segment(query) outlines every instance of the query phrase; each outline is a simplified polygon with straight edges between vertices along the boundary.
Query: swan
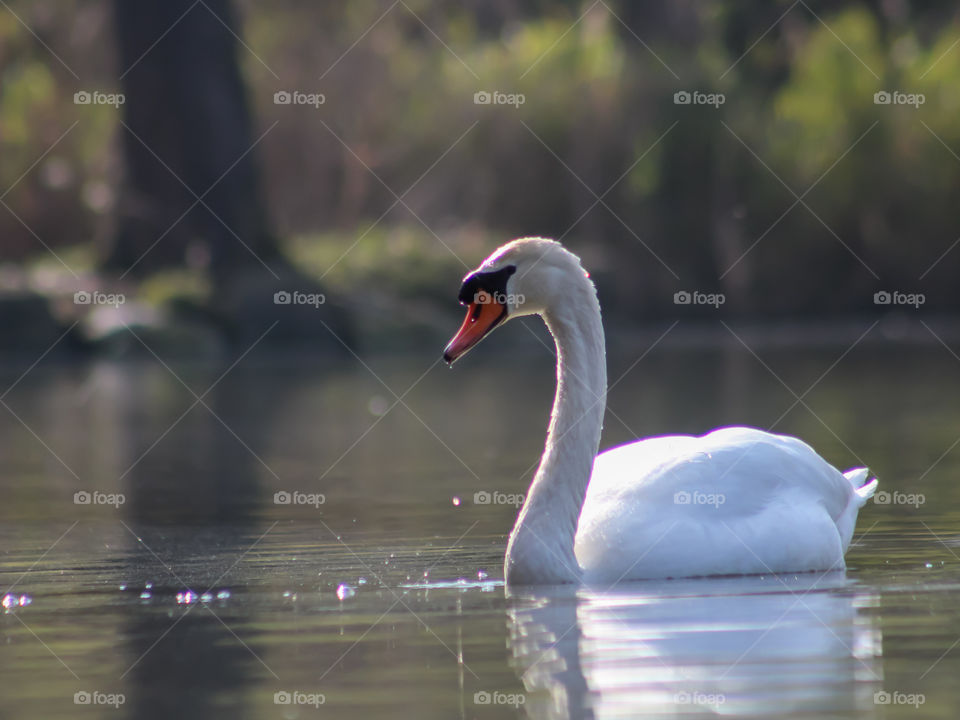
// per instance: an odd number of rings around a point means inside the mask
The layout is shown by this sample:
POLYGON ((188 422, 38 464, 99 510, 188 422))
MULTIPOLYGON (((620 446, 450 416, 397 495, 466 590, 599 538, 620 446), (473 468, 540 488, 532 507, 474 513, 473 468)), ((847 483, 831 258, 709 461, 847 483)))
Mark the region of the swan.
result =
POLYGON ((463 279, 458 298, 468 309, 462 326, 444 350, 444 359, 450 366, 498 326, 515 317, 541 314, 556 343, 557 385, 544 452, 508 541, 503 572, 507 586, 573 583, 615 583, 622 580, 778 573, 842 569, 859 510, 879 484, 864 467, 841 473, 799 439, 746 427, 722 427, 702 436, 664 436, 635 441, 597 454, 606 402, 605 342, 596 288, 577 257, 555 241, 542 238, 522 238, 503 245, 463 279))

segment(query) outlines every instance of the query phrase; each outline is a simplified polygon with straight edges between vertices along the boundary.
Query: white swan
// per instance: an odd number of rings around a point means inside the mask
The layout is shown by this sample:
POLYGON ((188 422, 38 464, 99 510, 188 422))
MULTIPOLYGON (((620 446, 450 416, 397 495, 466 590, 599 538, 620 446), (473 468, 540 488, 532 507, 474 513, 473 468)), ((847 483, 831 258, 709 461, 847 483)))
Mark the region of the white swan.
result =
POLYGON ((600 310, 594 285, 576 257, 555 241, 527 237, 504 245, 465 278, 458 299, 469 308, 463 325, 445 349, 444 359, 451 364, 506 319, 540 313, 555 339, 557 351, 557 389, 544 452, 507 545, 504 573, 507 584, 606 583, 634 579, 842 569, 859 509, 877 488, 865 467, 841 473, 801 440, 744 427, 721 428, 701 437, 669 436, 638 441, 597 454, 606 400, 605 346, 600 310))

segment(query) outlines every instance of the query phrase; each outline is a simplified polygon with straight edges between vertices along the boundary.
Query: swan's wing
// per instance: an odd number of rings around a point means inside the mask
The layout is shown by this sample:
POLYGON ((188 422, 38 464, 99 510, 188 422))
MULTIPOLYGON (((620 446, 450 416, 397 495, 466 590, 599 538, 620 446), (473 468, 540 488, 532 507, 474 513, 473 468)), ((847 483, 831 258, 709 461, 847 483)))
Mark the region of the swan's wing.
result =
POLYGON ((606 567, 605 575, 615 575, 628 567, 649 577, 670 574, 711 574, 720 568, 733 572, 762 572, 769 569, 826 569, 842 558, 859 504, 851 482, 801 440, 747 428, 725 428, 701 437, 673 436, 650 439, 612 449, 597 457, 578 528, 577 555, 587 572, 593 567, 606 567))
POLYGON ((641 506, 722 505, 724 518, 751 514, 774 501, 817 501, 836 520, 842 515, 853 494, 852 482, 817 454, 809 445, 794 437, 777 435, 750 428, 732 427, 720 429, 703 436, 667 436, 648 439, 607 450, 596 458, 587 497, 589 502, 625 504, 640 511, 641 506), (708 502, 694 493, 718 496, 716 504, 708 502))

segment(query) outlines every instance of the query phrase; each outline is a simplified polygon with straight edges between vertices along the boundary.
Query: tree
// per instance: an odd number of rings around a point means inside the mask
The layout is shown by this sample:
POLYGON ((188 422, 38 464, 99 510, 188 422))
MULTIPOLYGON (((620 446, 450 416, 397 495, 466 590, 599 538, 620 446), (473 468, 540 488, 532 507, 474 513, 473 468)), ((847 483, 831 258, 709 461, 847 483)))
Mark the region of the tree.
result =
POLYGON ((135 2, 115 0, 114 9, 124 96, 123 146, 127 175, 121 203, 118 231, 107 258, 107 268, 143 275, 162 267, 184 264, 189 258, 206 258, 215 277, 228 274, 245 265, 270 263, 278 257, 277 242, 270 232, 258 181, 251 116, 237 60, 237 24, 230 0, 142 0, 135 2))
POLYGON ((237 58, 239 32, 231 0, 139 0, 114 0, 114 13, 125 97, 123 147, 127 176, 121 200, 117 234, 105 260, 105 270, 139 277, 170 266, 201 265, 208 267, 215 291, 207 308, 180 307, 183 319, 214 321, 233 343, 249 348, 270 327, 268 345, 289 344, 340 351, 354 342, 345 309, 334 299, 328 299, 321 311, 305 305, 276 305, 275 292, 297 291, 326 296, 316 281, 303 275, 282 257, 277 240, 270 230, 255 158, 256 137, 237 58), (321 328, 321 320, 339 341, 321 328))

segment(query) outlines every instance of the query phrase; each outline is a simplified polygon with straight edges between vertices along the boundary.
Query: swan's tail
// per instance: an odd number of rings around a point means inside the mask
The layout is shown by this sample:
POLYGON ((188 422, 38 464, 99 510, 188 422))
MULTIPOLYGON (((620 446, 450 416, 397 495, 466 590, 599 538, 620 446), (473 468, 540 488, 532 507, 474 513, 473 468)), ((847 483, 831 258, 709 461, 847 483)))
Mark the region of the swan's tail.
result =
POLYGON ((854 468, 844 473, 844 475, 850 482, 858 498, 858 506, 861 507, 873 496, 878 486, 878 480, 875 478, 869 479, 870 472, 869 469, 865 468, 854 468))

